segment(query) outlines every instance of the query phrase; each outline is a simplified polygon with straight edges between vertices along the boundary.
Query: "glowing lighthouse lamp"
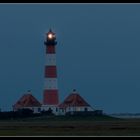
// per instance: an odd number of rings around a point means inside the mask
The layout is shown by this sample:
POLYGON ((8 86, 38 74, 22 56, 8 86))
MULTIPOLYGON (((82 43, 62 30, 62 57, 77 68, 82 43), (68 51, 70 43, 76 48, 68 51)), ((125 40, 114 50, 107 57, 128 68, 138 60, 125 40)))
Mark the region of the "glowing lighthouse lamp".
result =
POLYGON ((48 36, 49 39, 52 39, 54 37, 52 33, 49 33, 48 36))
POLYGON ((52 32, 51 29, 50 30, 47 34, 47 39, 48 41, 52 41, 56 39, 55 33, 52 32))

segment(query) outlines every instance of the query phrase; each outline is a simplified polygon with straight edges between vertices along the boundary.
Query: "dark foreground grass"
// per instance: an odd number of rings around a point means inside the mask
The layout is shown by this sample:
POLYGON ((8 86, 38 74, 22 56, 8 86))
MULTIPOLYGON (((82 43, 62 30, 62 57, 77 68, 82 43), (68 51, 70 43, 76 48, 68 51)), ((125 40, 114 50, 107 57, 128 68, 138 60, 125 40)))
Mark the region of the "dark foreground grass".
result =
POLYGON ((0 121, 0 136, 140 136, 140 119, 118 119, 106 116, 98 116, 94 117, 93 116, 89 117, 46 117, 30 118, 26 119, 10 120, 6 120, 0 121))

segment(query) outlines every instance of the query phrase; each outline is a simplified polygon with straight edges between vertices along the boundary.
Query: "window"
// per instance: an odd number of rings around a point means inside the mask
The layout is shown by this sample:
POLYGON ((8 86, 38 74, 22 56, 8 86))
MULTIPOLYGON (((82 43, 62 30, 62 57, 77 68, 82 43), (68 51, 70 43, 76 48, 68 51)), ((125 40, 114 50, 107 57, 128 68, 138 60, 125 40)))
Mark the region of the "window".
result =
POLYGON ((88 109, 86 108, 83 110, 88 111, 88 109))
POLYGON ((38 112, 41 112, 41 108, 38 108, 38 112))
POLYGON ((56 113, 58 110, 58 108, 56 108, 56 113))
POLYGON ((62 112, 64 112, 64 109, 62 109, 62 112))

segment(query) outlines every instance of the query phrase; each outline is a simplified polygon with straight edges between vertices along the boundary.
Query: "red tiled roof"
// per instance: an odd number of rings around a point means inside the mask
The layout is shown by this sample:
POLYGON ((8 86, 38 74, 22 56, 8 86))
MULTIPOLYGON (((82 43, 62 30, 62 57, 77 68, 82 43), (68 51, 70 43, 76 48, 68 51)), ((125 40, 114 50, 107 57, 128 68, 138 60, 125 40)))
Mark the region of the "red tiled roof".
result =
POLYGON ((80 106, 78 107, 85 106, 91 106, 77 93, 71 93, 64 101, 64 102, 59 105, 60 108, 64 108, 72 106, 80 106))
POLYGON ((41 104, 35 97, 30 94, 26 94, 22 96, 16 103, 13 107, 16 108, 29 107, 40 107, 41 105, 41 104))

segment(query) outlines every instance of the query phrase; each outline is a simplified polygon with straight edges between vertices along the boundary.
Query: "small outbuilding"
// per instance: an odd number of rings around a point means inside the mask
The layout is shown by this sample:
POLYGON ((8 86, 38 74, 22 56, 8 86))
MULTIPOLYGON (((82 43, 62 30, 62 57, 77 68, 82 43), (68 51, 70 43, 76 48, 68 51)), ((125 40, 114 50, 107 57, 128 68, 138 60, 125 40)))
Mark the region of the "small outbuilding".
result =
POLYGON ((81 96, 77 93, 75 89, 74 89, 72 93, 64 100, 64 102, 59 105, 59 114, 61 115, 65 115, 67 113, 73 114, 75 112, 83 112, 94 111, 94 110, 81 96))
POLYGON ((13 111, 17 111, 21 109, 29 109, 33 111, 35 113, 40 113, 41 111, 41 103, 32 95, 30 91, 27 91, 29 92, 25 94, 16 102, 17 103, 13 105, 13 111))

